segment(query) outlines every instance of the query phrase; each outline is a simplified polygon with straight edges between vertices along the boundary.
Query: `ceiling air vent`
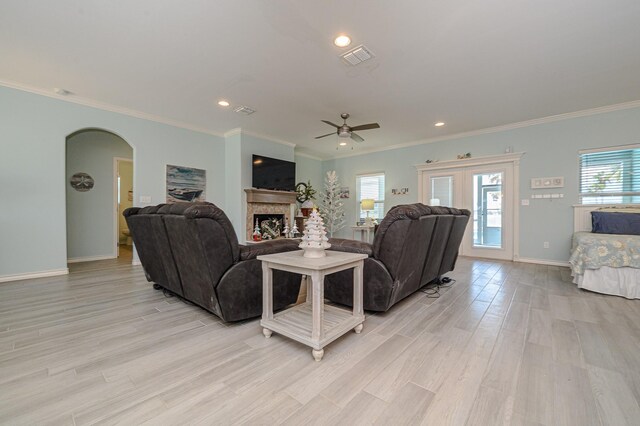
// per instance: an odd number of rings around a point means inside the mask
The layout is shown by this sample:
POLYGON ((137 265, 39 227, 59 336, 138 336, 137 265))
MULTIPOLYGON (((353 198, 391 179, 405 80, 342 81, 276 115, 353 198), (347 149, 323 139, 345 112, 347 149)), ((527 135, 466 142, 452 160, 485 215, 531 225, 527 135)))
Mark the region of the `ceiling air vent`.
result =
POLYGON ((239 113, 246 115, 249 115, 254 113, 256 111, 246 106, 239 106, 234 109, 234 112, 239 113))
POLYGON ((354 66, 359 64, 370 59, 374 56, 370 50, 364 46, 361 45, 347 52, 341 56, 347 63, 354 66))

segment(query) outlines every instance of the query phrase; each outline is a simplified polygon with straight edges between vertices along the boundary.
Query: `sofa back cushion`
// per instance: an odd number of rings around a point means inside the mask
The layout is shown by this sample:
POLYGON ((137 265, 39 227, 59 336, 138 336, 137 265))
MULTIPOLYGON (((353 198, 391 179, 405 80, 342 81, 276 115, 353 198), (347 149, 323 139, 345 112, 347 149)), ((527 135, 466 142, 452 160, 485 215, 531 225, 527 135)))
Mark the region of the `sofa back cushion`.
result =
POLYGON ((144 269, 150 280, 173 292, 182 296, 183 292, 180 277, 173 257, 162 217, 159 211, 165 205, 140 208, 132 208, 125 210, 124 215, 136 246, 136 250, 144 269))
POLYGON ((215 288, 226 271, 239 259, 239 248, 233 227, 223 211, 209 203, 188 204, 184 203, 176 203, 170 208, 168 213, 163 217, 178 269, 181 277, 186 298, 222 316, 215 288))
POLYGON ((458 256, 459 248, 461 244, 470 215, 470 210, 460 210, 451 208, 451 211, 453 215, 454 219, 449 237, 445 248, 441 265, 438 272, 438 276, 441 276, 453 270, 458 256))
POLYGON ((373 243, 373 257, 379 260, 384 264, 393 280, 392 304, 412 293, 419 288, 421 275, 428 247, 425 242, 431 239, 435 221, 420 220, 421 215, 429 213, 428 207, 414 204, 395 206, 388 212, 378 228, 373 243))
POLYGON ((434 229, 431 240, 426 242, 429 246, 427 255, 423 267, 421 282, 421 287, 439 277, 439 272, 442 262, 447 244, 454 222, 454 216, 449 214, 449 210, 436 209, 433 216, 436 220, 434 229))

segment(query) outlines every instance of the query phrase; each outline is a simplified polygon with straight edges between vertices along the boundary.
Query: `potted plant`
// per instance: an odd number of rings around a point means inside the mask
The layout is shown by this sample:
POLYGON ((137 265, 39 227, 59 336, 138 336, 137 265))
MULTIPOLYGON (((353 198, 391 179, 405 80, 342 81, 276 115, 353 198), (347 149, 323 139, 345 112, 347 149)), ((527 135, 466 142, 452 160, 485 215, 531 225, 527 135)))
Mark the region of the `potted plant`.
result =
POLYGON ((312 186, 309 179, 308 183, 301 182, 296 185, 296 189, 297 195, 296 197, 297 201, 301 203, 301 211, 304 217, 308 217, 314 206, 313 200, 315 199, 316 190, 312 186))

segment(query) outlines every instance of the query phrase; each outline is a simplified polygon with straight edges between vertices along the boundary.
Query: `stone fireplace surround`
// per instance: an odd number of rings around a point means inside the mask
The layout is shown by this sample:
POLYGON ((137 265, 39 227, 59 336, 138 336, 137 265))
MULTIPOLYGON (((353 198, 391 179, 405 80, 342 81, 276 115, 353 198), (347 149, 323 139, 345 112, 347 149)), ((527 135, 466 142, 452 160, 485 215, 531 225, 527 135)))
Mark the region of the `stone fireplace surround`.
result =
POLYGON ((246 229, 246 240, 251 242, 254 224, 253 222, 254 214, 263 214, 284 215, 287 222, 291 226, 292 219, 295 215, 296 201, 296 192, 281 191, 258 189, 250 188, 252 189, 245 189, 247 206, 246 207, 245 227, 246 229))

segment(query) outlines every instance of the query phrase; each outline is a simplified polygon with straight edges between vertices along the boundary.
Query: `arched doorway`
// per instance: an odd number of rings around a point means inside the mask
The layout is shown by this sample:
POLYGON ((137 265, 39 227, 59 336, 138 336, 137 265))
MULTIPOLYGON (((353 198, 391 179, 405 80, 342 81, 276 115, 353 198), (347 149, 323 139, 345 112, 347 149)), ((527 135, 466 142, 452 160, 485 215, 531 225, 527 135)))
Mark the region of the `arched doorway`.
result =
POLYGON ((133 204, 133 148, 123 138, 112 132, 103 129, 85 128, 66 136, 66 161, 65 165, 67 244, 67 262, 72 263, 112 259, 131 263, 133 249, 126 222, 122 216, 122 211, 133 204))

